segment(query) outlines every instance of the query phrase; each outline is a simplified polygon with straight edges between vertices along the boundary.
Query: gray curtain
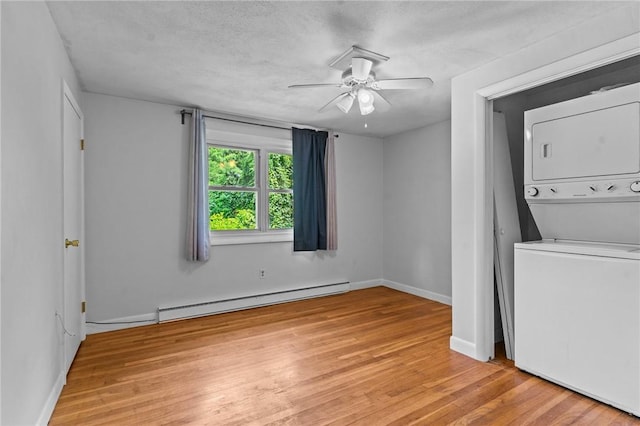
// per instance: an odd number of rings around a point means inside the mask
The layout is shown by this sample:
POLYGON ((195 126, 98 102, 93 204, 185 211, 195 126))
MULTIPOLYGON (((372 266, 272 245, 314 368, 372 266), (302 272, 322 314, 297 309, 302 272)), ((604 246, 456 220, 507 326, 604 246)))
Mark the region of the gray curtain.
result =
POLYGON ((192 114, 191 139, 189 161, 188 213, 187 221, 187 261, 205 262, 209 259, 210 240, 209 235, 208 179, 208 152, 206 138, 205 122, 201 110, 195 109, 192 114))
POLYGON ((294 211, 294 251, 314 251, 327 249, 326 195, 325 166, 325 152, 328 133, 305 129, 292 128, 293 173, 294 211))
POLYGON ((332 131, 330 132, 326 143, 325 166, 326 196, 326 203, 327 211, 326 215, 327 219, 327 250, 337 250, 337 225, 336 182, 335 159, 335 137, 332 131))

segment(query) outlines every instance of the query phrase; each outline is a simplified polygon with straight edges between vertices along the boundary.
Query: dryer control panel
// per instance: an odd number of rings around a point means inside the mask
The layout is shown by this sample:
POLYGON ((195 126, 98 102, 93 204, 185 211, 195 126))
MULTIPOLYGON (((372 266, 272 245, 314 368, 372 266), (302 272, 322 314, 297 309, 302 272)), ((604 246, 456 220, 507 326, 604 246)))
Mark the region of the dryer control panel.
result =
POLYGON ((529 185, 525 185, 525 197, 528 203, 557 201, 570 202, 604 202, 640 200, 640 179, 613 179, 573 182, 561 182, 529 185))

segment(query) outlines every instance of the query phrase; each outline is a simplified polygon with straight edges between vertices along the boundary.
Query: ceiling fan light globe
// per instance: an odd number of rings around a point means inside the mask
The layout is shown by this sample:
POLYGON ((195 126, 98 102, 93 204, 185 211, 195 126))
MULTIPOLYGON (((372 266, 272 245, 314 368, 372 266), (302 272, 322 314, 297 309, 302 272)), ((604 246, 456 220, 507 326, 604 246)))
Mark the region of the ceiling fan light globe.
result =
POLYGON ((363 105, 367 106, 369 105, 373 105, 374 99, 373 94, 367 89, 362 88, 358 90, 358 94, 357 95, 359 104, 362 106, 363 105))
POLYGON ((354 102, 354 97, 350 95, 343 97, 336 105, 342 112, 347 113, 349 112, 354 102))
POLYGON ((364 88, 360 88, 357 93, 357 95, 360 111, 363 116, 369 114, 375 110, 374 103, 374 98, 373 93, 369 90, 364 88))
POLYGON ((361 115, 367 115, 371 113, 375 110, 375 108, 373 104, 367 105, 362 105, 361 103, 359 104, 360 108, 361 115))

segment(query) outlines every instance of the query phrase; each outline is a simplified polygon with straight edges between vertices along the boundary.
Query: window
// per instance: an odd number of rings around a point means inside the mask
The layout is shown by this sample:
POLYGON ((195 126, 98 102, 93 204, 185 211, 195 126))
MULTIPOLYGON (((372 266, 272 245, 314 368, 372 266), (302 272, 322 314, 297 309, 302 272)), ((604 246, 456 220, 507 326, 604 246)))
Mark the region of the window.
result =
POLYGON ((268 221, 270 229, 293 229, 293 166, 292 155, 288 153, 280 153, 270 152, 268 159, 268 221))
POLYGON ((209 172, 209 204, 211 241, 213 245, 284 241, 292 241, 293 231, 293 167, 291 149, 290 131, 286 133, 287 140, 265 136, 222 132, 216 122, 217 130, 207 129, 209 172))
POLYGON ((208 145, 209 173, 209 203, 210 231, 237 230, 253 230, 258 229, 257 222, 258 212, 258 186, 255 179, 258 169, 259 150, 252 150, 238 149, 213 145, 208 145))

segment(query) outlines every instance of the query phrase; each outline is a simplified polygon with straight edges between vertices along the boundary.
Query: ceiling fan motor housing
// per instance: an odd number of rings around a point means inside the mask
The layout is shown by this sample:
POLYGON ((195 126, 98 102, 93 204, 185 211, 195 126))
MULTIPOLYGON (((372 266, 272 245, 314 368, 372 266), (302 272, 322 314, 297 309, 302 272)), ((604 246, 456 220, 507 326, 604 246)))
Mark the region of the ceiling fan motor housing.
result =
POLYGON ((342 72, 342 79, 344 87, 349 87, 353 88, 358 86, 369 87, 375 82, 376 75, 373 70, 370 71, 368 76, 366 80, 358 80, 353 77, 352 69, 350 68, 342 72))

